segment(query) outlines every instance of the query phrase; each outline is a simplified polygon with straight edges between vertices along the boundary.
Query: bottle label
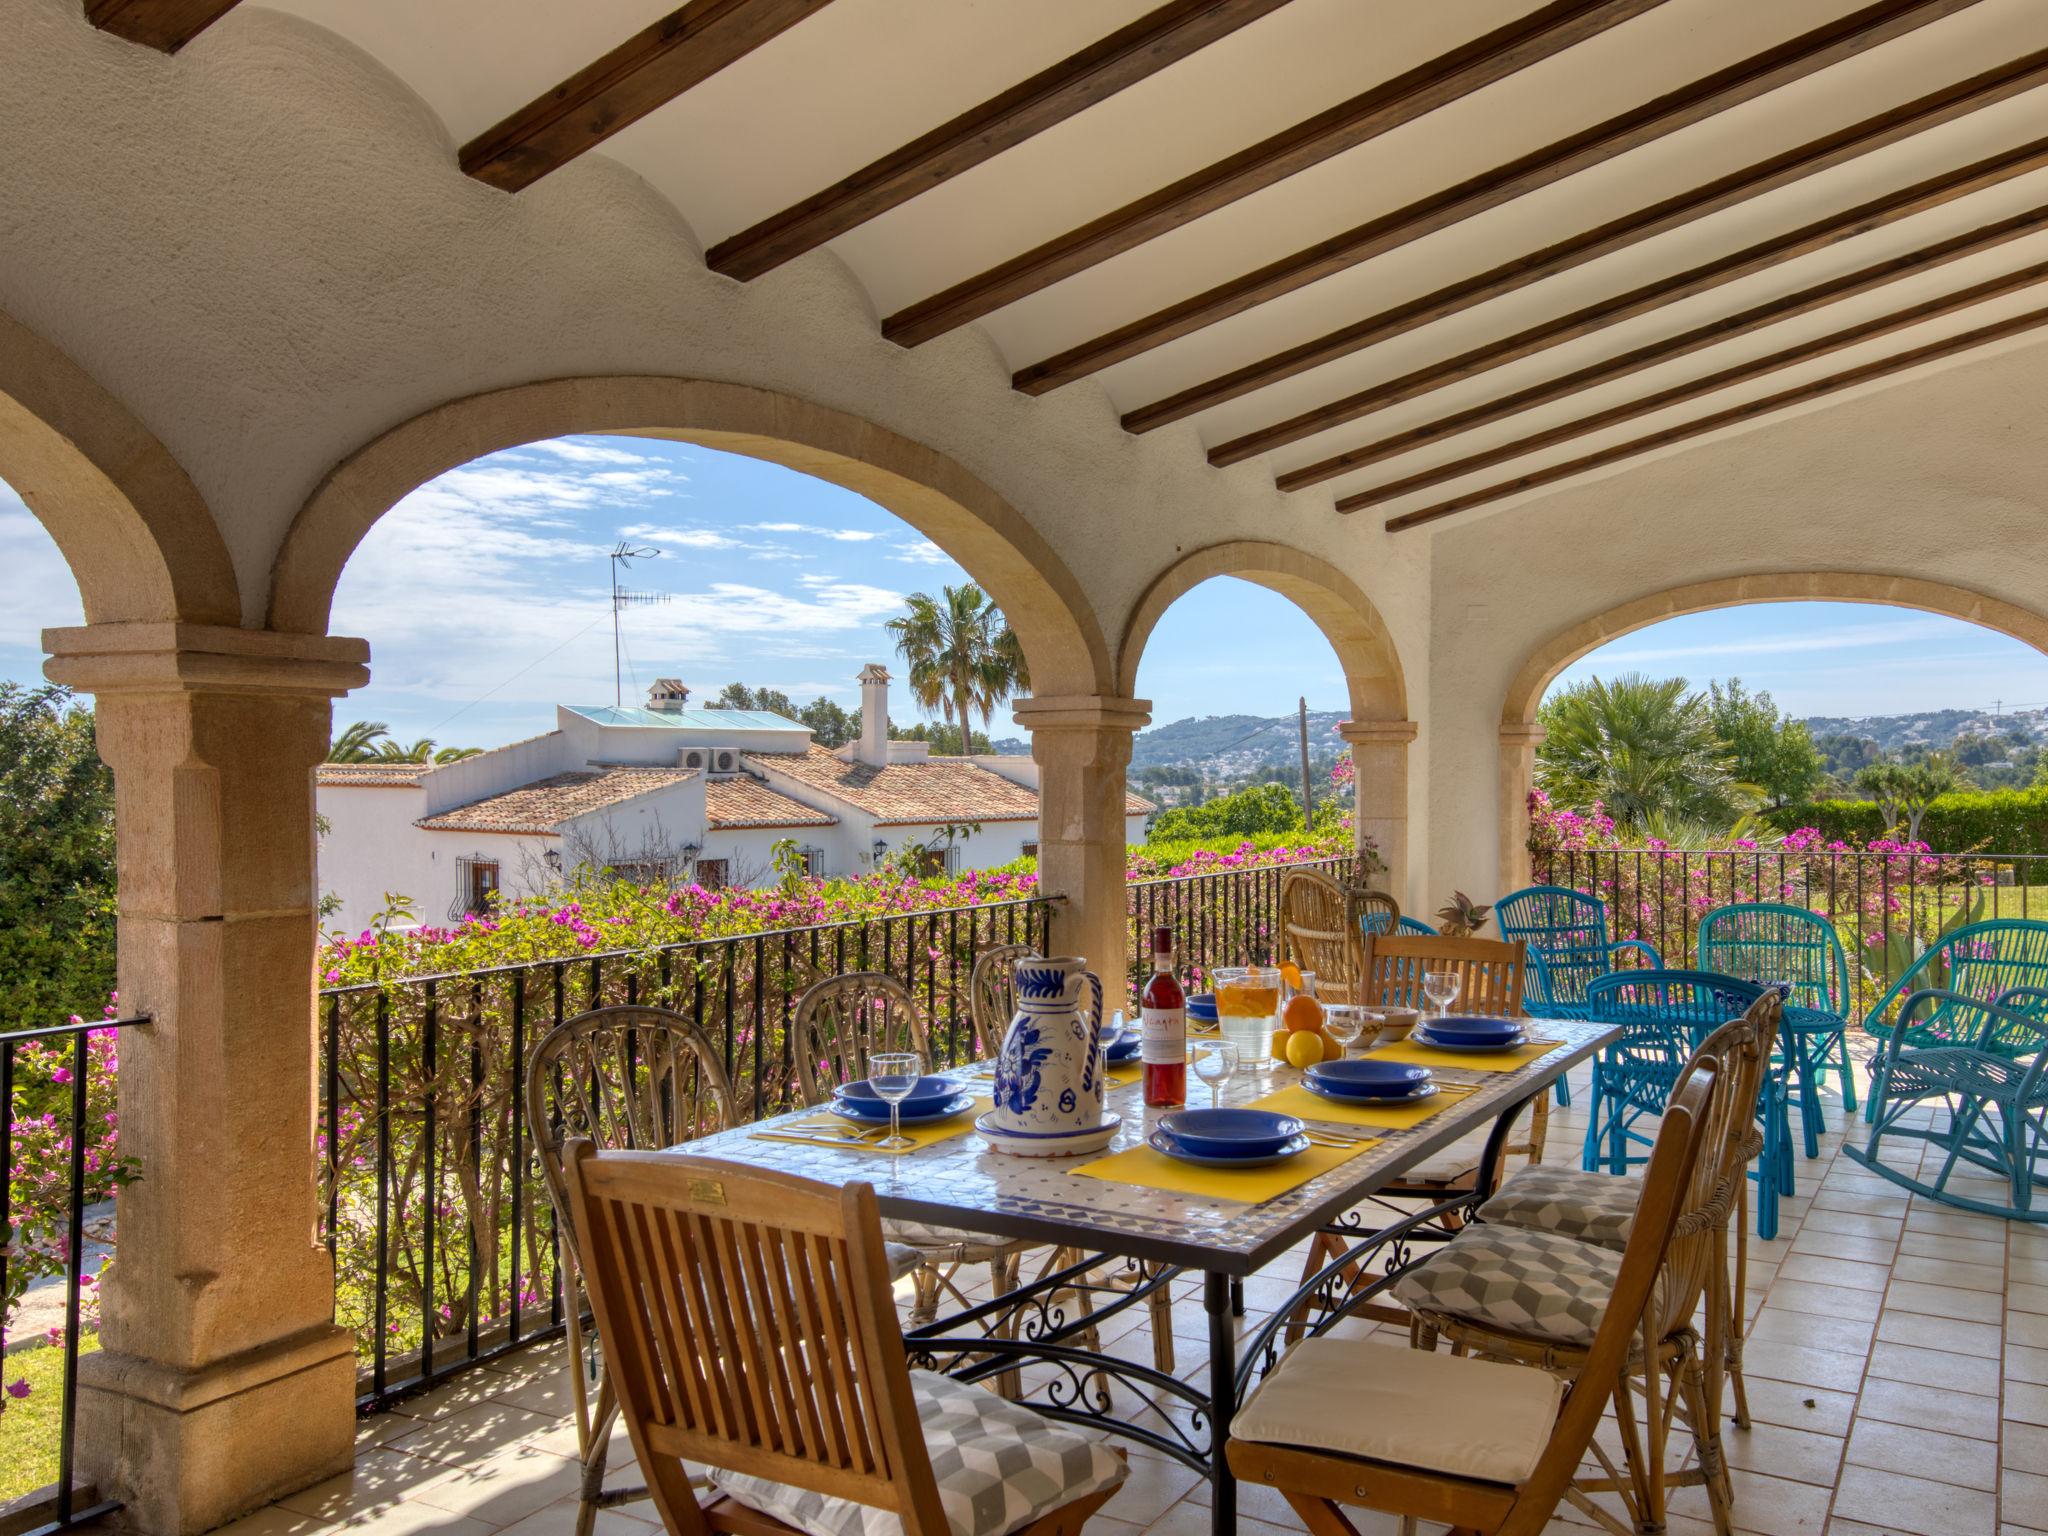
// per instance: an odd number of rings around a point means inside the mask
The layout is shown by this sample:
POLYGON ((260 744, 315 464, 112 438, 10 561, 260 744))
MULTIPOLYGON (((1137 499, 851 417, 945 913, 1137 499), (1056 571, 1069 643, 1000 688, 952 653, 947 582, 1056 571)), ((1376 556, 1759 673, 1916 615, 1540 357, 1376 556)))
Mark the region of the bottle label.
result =
POLYGON ((1186 1060, 1186 1013, 1184 1008, 1146 1008, 1141 1009, 1141 1035, 1140 1056, 1142 1063, 1184 1065, 1186 1060))

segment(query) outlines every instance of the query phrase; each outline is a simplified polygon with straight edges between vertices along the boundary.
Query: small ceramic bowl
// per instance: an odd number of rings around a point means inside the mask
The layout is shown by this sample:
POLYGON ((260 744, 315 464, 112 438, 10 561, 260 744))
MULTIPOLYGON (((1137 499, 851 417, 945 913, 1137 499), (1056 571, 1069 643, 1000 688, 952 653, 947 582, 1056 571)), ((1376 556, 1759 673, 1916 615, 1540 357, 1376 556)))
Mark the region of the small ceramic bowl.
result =
POLYGON ((1421 1018, 1419 1010, 1403 1007, 1389 1006, 1374 1009, 1383 1019, 1376 1036, 1379 1042, 1388 1042, 1405 1038, 1414 1028, 1421 1018))

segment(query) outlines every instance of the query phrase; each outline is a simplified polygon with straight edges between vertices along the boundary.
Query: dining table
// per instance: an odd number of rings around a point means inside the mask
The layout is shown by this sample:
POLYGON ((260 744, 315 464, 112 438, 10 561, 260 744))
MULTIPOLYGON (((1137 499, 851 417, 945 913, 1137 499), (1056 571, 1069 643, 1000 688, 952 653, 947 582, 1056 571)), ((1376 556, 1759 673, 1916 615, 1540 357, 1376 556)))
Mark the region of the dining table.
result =
MULTIPOLYGON (((1458 1231, 1491 1193, 1491 1178, 1516 1115, 1620 1033, 1613 1025, 1537 1017, 1525 1021, 1532 1044, 1508 1059, 1430 1051, 1405 1041, 1353 1052, 1427 1061, 1442 1102, 1425 1115, 1394 1114, 1363 1128, 1348 1106, 1302 1110, 1303 1073, 1283 1064, 1237 1071, 1221 1088, 1221 1104, 1252 1107, 1281 1095, 1316 1144, 1285 1169, 1184 1169, 1147 1149, 1162 1110, 1145 1107, 1135 1071, 1111 1071, 1104 1112, 1121 1120, 1101 1151, 1054 1159, 995 1152, 973 1128, 973 1111, 938 1129, 924 1128, 910 1151, 888 1152, 836 1132, 816 1107, 771 1117, 688 1143, 680 1150, 842 1185, 860 1179, 872 1184, 883 1218, 1029 1241, 1083 1257, 904 1335, 911 1364, 976 1382, 995 1378, 1046 1415, 1130 1439, 1193 1468, 1210 1481, 1213 1531, 1236 1530, 1236 1488, 1225 1453, 1233 1412, 1293 1338, 1321 1333, 1368 1305, 1407 1266, 1458 1231), (1092 1346, 1111 1317, 1188 1276, 1199 1276, 1208 1358, 1188 1379, 1092 1346), (1242 1284, 1321 1230, 1339 1233, 1345 1247, 1262 1318, 1245 1322, 1242 1284), (1374 1205, 1372 1199, 1450 1145, 1486 1132, 1475 1187, 1374 1205), (1091 1298, 1087 1309, 1065 1305, 1079 1291, 1091 1298)), ((993 1068, 984 1061, 947 1070, 966 1093, 987 1094, 993 1068)), ((1204 1107, 1211 1094, 1189 1071, 1189 1105, 1204 1107)))

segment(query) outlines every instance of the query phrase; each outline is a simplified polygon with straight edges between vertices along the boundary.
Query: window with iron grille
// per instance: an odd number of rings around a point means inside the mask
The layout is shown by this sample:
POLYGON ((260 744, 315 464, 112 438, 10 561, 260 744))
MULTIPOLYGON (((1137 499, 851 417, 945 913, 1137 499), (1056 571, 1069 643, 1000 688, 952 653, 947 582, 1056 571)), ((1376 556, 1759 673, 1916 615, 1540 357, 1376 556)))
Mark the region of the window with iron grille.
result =
POLYGON ((825 872, 825 851, 819 847, 801 847, 799 853, 805 875, 814 878, 822 878, 825 872))
POLYGON ((1039 844, 1035 842, 1027 842, 1022 845, 1021 854, 1024 857, 1035 859, 1039 856, 1039 844))
POLYGON ((669 861, 656 859, 610 863, 606 867, 606 873, 614 878, 636 886, 650 886, 668 881, 670 873, 669 861))
POLYGON ((498 861, 468 857, 456 859, 458 891, 455 916, 486 914, 490 910, 491 899, 500 889, 500 866, 498 861))
POLYGON ((695 882, 706 890, 722 889, 728 882, 729 878, 728 861, 724 859, 698 859, 695 865, 695 882))

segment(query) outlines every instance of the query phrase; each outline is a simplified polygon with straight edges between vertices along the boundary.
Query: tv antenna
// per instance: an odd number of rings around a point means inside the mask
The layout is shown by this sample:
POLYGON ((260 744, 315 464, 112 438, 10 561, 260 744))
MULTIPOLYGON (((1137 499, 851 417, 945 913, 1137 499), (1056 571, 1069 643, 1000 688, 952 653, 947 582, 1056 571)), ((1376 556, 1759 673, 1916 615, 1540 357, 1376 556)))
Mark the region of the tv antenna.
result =
POLYGON ((611 599, 614 639, 615 708, 622 707, 622 657, 620 615, 623 608, 664 604, 670 600, 668 593, 634 592, 621 587, 621 571, 630 567, 633 560, 657 558, 662 551, 651 546, 637 547, 622 539, 610 554, 611 599))

